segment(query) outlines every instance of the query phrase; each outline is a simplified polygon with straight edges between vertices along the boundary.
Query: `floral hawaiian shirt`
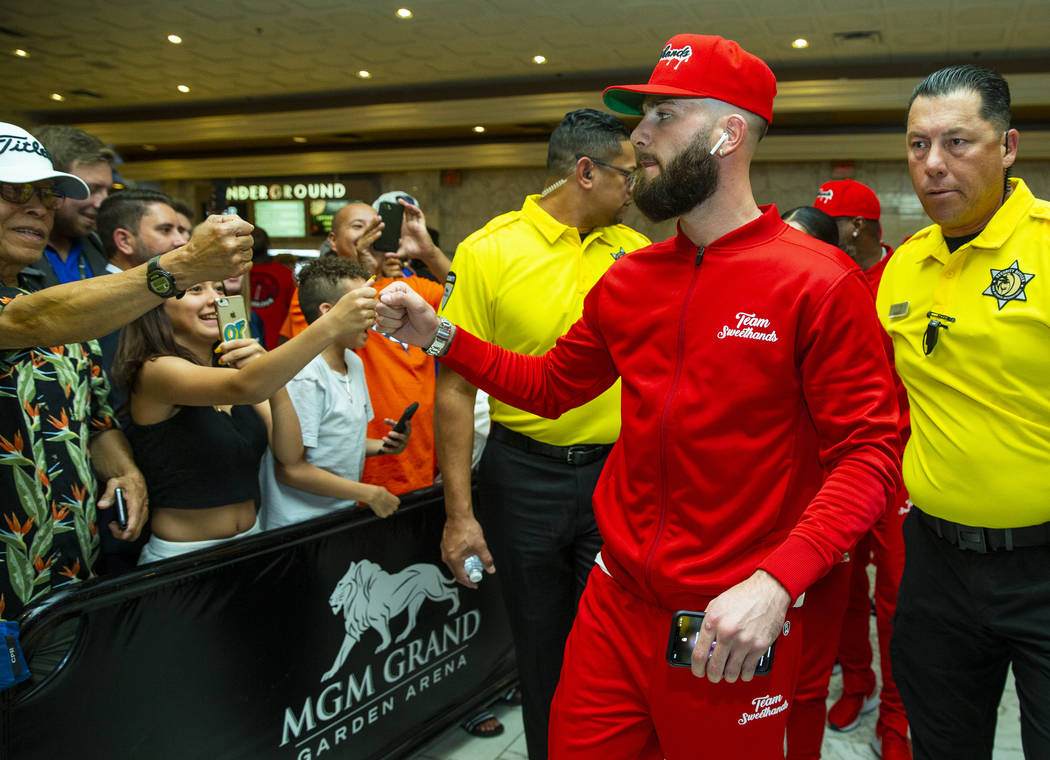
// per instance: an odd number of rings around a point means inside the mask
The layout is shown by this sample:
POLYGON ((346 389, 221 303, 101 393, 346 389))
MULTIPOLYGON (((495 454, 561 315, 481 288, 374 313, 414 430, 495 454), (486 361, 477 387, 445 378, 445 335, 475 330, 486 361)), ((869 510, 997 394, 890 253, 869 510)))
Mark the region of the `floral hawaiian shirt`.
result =
MULTIPOLYGON (((84 344, 0 350, 0 619, 15 619, 28 604, 69 583, 88 578, 100 550, 96 524, 96 480, 90 462, 88 449, 91 436, 114 427, 107 379, 100 367, 100 351, 96 340, 84 344)), ((4 286, 0 290, 0 311, 24 290, 4 286)))

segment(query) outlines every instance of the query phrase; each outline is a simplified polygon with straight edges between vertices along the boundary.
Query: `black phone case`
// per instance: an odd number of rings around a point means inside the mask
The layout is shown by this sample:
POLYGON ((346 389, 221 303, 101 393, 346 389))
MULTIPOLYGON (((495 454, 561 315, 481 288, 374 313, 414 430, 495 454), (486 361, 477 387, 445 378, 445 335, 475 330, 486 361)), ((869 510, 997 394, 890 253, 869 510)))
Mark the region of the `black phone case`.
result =
POLYGON ((419 406, 418 402, 412 402, 404 411, 397 423, 393 428, 393 432, 403 433, 407 427, 407 423, 414 415, 419 406))
MULTIPOLYGON (((686 646, 682 640, 681 631, 678 621, 680 616, 689 616, 697 618, 699 624, 704 618, 704 612, 681 610, 674 613, 670 630, 666 658, 669 664, 676 667, 691 667, 691 657, 692 647, 686 646)), ((774 641, 760 659, 756 667, 755 675, 766 675, 771 671, 776 641, 774 641)))
POLYGON ((117 523, 121 530, 126 530, 128 525, 128 518, 127 511, 122 489, 118 488, 115 491, 115 503, 117 519, 117 523))
POLYGON ((688 616, 697 618, 701 622, 704 616, 703 612, 684 610, 674 612, 670 628, 666 659, 669 664, 676 667, 691 667, 691 655, 692 647, 685 647, 681 639, 681 632, 678 621, 681 616, 688 616))
POLYGON ((404 208, 398 203, 391 203, 387 201, 380 202, 379 213, 384 223, 384 228, 380 236, 373 245, 375 250, 386 252, 396 252, 399 246, 404 208))

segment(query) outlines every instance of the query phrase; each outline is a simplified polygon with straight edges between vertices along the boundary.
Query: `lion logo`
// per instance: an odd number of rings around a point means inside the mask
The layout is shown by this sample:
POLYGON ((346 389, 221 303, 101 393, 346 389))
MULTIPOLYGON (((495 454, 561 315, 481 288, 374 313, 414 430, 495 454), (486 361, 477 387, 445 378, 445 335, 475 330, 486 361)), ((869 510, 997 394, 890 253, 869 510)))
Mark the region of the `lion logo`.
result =
POLYGON ((425 599, 439 602, 451 599, 452 605, 447 614, 453 615, 459 608, 459 598, 454 579, 446 578, 435 565, 422 563, 412 565, 395 574, 387 573, 377 564, 368 560, 353 561, 328 600, 334 615, 343 614, 345 623, 345 636, 332 667, 322 676, 322 683, 334 677, 364 633, 372 627, 380 634, 381 642, 374 652, 381 652, 391 645, 390 621, 407 609, 408 617, 405 629, 393 641, 400 642, 407 638, 416 625, 417 614, 425 599))

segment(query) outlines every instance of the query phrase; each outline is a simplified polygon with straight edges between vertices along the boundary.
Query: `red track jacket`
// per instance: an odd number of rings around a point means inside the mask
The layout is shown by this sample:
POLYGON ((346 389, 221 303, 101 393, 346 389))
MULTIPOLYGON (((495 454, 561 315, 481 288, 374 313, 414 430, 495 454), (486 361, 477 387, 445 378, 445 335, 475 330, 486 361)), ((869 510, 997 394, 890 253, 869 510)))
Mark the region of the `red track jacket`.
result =
MULTIPOLYGON (((481 388, 511 404, 551 418, 596 396, 618 377, 622 377, 622 429, 594 495, 594 509, 605 544, 601 553, 610 572, 625 588, 668 609, 695 608, 761 568, 773 574, 795 598, 836 563, 874 523, 900 484, 896 399, 870 290, 860 270, 841 252, 784 225, 771 205, 755 220, 700 250, 683 234, 636 251, 616 262, 587 296, 582 317, 544 357, 523 356, 499 349, 459 329, 443 362, 481 388)), ((537 308, 543 308, 543 293, 536 293, 537 308)))

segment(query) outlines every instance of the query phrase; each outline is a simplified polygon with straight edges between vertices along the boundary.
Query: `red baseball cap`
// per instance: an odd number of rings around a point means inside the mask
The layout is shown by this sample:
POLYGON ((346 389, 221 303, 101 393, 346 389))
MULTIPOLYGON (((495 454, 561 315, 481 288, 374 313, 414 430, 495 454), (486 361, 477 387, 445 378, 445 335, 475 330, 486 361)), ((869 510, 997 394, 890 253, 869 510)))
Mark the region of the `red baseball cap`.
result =
POLYGON ((642 113, 641 106, 646 94, 718 99, 754 113, 771 123, 773 100, 777 92, 775 77, 764 61, 744 50, 734 41, 711 35, 679 34, 668 41, 647 84, 610 86, 603 93, 604 104, 615 112, 638 115, 642 113))
POLYGON ((833 217, 859 217, 876 221, 880 221, 881 205, 875 193, 866 185, 851 179, 828 181, 821 185, 813 205, 833 217))

